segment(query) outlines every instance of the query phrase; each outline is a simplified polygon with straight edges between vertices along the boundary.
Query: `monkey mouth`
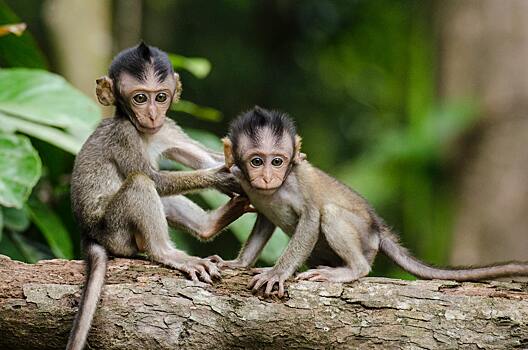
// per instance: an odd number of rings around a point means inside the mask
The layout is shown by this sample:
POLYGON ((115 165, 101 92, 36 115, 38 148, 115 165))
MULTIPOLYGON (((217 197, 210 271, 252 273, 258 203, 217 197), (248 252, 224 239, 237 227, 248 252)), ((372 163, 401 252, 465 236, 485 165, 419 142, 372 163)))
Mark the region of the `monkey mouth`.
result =
POLYGON ((141 131, 150 134, 154 134, 156 133, 162 128, 163 124, 155 127, 151 127, 141 126, 141 131))
POLYGON ((253 188, 257 191, 264 194, 266 193, 270 194, 274 192, 279 189, 280 185, 278 186, 268 187, 264 187, 256 185, 253 185, 253 188))

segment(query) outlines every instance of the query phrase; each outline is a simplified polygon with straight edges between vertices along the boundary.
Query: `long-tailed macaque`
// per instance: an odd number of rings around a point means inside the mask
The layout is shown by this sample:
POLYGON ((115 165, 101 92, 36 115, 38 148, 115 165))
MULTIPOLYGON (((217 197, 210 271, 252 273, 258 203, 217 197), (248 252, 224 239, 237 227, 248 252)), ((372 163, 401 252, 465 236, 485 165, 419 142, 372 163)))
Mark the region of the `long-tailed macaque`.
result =
POLYGON ((102 105, 116 105, 115 117, 103 120, 83 146, 75 161, 71 182, 71 195, 73 210, 81 230, 83 250, 87 264, 87 276, 80 304, 67 347, 69 349, 83 349, 104 281, 108 255, 131 257, 143 252, 152 260, 183 272, 193 280, 210 283, 221 276, 217 267, 211 260, 190 256, 173 246, 168 233, 167 220, 173 225, 185 229, 201 239, 210 237, 248 210, 248 203, 241 197, 235 197, 224 206, 208 213, 180 194, 193 190, 213 187, 226 193, 241 191, 238 183, 225 167, 223 155, 209 150, 191 139, 171 120, 166 119, 166 113, 172 102, 179 99, 181 84, 164 51, 142 44, 123 51, 113 59, 108 75, 97 80, 97 96, 102 105), (204 170, 175 172, 159 171, 157 161, 162 155, 192 168, 209 168, 204 170))
POLYGON ((220 262, 220 266, 235 267, 247 267, 252 265, 277 226, 291 236, 291 240, 274 267, 259 269, 249 285, 255 292, 263 288, 266 295, 273 293, 274 286, 278 284, 278 297, 284 296, 284 281, 293 275, 306 260, 310 269, 299 274, 297 280, 348 282, 353 281, 368 274, 379 249, 403 269, 418 277, 426 279, 480 280, 506 276, 528 275, 528 264, 514 262, 485 267, 449 269, 431 267, 412 256, 398 241, 397 237, 361 196, 345 185, 313 166, 300 155, 301 138, 296 134, 294 123, 285 114, 256 107, 236 119, 231 125, 228 137, 223 140, 226 164, 238 178, 251 203, 259 213, 255 227, 236 260, 220 262))

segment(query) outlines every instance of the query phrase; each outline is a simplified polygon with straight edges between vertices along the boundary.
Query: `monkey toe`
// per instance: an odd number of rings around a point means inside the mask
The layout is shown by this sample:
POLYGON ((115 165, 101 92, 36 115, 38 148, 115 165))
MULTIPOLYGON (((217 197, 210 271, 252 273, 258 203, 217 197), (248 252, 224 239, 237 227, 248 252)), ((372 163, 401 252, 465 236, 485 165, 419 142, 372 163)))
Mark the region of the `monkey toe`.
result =
POLYGON ((311 269, 304 272, 300 274, 296 277, 296 280, 304 280, 321 282, 330 280, 331 268, 326 266, 318 266, 318 268, 316 269, 311 269))
POLYGON ((226 269, 243 269, 247 267, 248 266, 244 263, 236 259, 235 260, 223 261, 218 263, 218 266, 221 270, 226 269))
POLYGON ((206 258, 206 259, 211 261, 211 262, 216 264, 224 262, 224 260, 218 255, 212 255, 206 258))

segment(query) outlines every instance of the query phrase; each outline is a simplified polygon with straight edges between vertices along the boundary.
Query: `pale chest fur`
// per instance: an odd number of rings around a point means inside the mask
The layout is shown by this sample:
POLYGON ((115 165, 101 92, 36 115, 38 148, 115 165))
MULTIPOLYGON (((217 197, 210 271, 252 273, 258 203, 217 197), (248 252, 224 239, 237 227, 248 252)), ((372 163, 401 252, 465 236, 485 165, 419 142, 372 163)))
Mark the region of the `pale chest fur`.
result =
POLYGON ((156 169, 159 167, 158 163, 160 158, 165 151, 172 146, 175 141, 174 138, 174 130, 171 130, 172 126, 170 124, 166 123, 156 134, 152 135, 148 135, 144 134, 141 136, 142 144, 145 153, 152 167, 156 169))
POLYGON ((273 223, 289 235, 293 234, 297 225, 300 214, 302 210, 302 202, 299 195, 300 191, 299 185, 295 177, 290 176, 284 184, 274 193, 270 195, 258 193, 252 190, 246 191, 253 206, 273 223))

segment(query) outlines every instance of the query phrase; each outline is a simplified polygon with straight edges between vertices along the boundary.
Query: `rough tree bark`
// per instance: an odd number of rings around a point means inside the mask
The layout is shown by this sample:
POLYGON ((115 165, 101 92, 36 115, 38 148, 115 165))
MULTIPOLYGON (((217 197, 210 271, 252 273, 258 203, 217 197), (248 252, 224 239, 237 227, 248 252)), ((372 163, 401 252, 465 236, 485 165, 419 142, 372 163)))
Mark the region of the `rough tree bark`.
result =
MULTIPOLYGON (((365 278, 358 282, 347 284, 305 282, 288 284, 289 294, 285 300, 265 300, 254 296, 245 288, 250 274, 231 271, 225 272, 223 281, 213 286, 191 283, 176 272, 145 261, 121 259, 110 261, 107 284, 89 336, 89 348, 98 349, 282 349, 299 348, 322 349, 340 348, 419 349, 506 349, 528 347, 528 284, 523 282, 458 283, 447 281, 406 281, 381 278, 365 278)), ((83 275, 83 263, 79 261, 49 260, 29 266, 0 255, 0 349, 60 349, 64 347, 76 309, 83 275)))

